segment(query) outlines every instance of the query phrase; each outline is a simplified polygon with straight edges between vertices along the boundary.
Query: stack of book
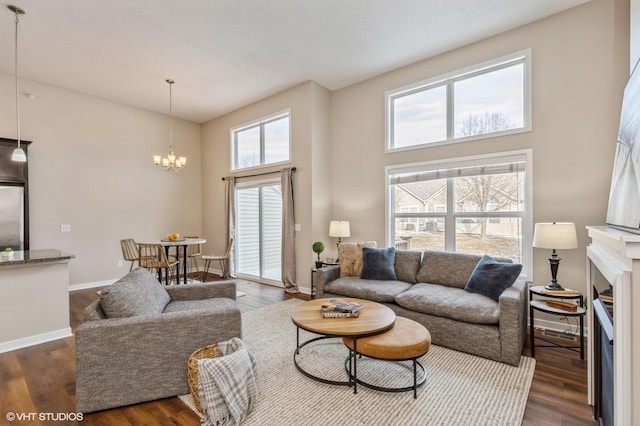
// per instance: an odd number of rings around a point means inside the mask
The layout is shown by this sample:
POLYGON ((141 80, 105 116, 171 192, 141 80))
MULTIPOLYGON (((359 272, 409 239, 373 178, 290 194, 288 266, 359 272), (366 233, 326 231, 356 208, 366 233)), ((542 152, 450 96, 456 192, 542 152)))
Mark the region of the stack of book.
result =
POLYGON ((321 313, 324 318, 355 318, 359 317, 360 311, 364 305, 360 303, 351 302, 341 299, 330 299, 329 303, 322 304, 321 313))
POLYGON ((558 301, 554 300, 547 300, 546 302, 547 306, 562 310, 569 312, 576 312, 577 310, 577 305, 565 302, 558 301))
POLYGON ((542 290, 542 293, 552 295, 578 295, 582 294, 579 291, 568 288, 565 288, 561 290, 550 290, 546 288, 542 290))

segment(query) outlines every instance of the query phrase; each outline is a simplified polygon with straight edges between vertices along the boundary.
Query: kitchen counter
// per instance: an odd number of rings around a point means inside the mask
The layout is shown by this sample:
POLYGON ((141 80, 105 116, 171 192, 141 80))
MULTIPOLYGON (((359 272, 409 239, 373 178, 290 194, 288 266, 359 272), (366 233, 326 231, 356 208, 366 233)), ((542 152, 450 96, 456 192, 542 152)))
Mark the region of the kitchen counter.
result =
POLYGON ((0 251, 0 353, 67 337, 72 335, 69 317, 69 262, 76 256, 56 249, 43 249, 39 250, 14 251, 10 257, 0 251))
POLYGON ((60 250, 54 249, 39 249, 37 250, 18 251, 8 252, 12 255, 6 255, 7 252, 0 252, 0 267, 10 266, 43 262, 49 262, 68 261, 76 257, 72 254, 66 253, 60 250))

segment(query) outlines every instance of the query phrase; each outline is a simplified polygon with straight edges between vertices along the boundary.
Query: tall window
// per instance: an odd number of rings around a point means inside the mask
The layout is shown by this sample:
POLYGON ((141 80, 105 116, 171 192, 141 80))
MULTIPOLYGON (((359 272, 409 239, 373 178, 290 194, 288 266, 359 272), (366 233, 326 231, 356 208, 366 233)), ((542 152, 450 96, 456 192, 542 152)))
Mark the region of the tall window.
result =
POLYGON ((386 93, 387 109, 387 150, 403 149, 474 139, 502 133, 510 133, 530 130, 530 51, 526 50, 497 60, 386 93))
POLYGON ((281 281, 282 204, 281 186, 279 181, 247 185, 236 188, 237 217, 236 230, 236 272, 241 276, 270 281, 281 281))
POLYGON ((270 117, 235 128, 231 130, 232 156, 232 166, 234 170, 256 167, 278 163, 290 162, 290 112, 287 111, 270 117))
POLYGON ((388 244, 413 250, 441 250, 506 257, 524 265, 523 275, 528 273, 531 259, 531 190, 527 172, 530 168, 530 150, 487 156, 462 158, 446 161, 387 167, 388 189, 388 244))

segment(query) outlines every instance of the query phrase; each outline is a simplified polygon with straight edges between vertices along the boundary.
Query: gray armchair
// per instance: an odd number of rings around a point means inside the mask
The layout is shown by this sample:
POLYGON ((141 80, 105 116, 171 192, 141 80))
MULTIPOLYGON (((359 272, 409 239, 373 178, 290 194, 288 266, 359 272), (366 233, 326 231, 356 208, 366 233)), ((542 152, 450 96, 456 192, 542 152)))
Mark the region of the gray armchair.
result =
POLYGON ((142 268, 137 268, 102 292, 101 299, 88 306, 85 311, 85 321, 76 331, 76 400, 78 412, 91 412, 189 393, 187 374, 187 360, 194 351, 209 344, 241 336, 241 314, 236 304, 236 289, 233 281, 163 287, 150 272, 142 268))

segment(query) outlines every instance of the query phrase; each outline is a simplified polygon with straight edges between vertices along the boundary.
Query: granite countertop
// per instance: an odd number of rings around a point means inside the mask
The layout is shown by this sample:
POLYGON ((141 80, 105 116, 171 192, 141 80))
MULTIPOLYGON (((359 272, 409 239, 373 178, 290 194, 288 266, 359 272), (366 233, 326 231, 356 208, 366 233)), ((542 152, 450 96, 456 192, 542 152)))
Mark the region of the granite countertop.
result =
POLYGON ((26 264, 50 262, 69 260, 75 258, 75 255, 56 249, 36 249, 38 250, 15 251, 11 252, 13 256, 6 256, 4 252, 0 252, 0 267, 22 264, 26 264))

